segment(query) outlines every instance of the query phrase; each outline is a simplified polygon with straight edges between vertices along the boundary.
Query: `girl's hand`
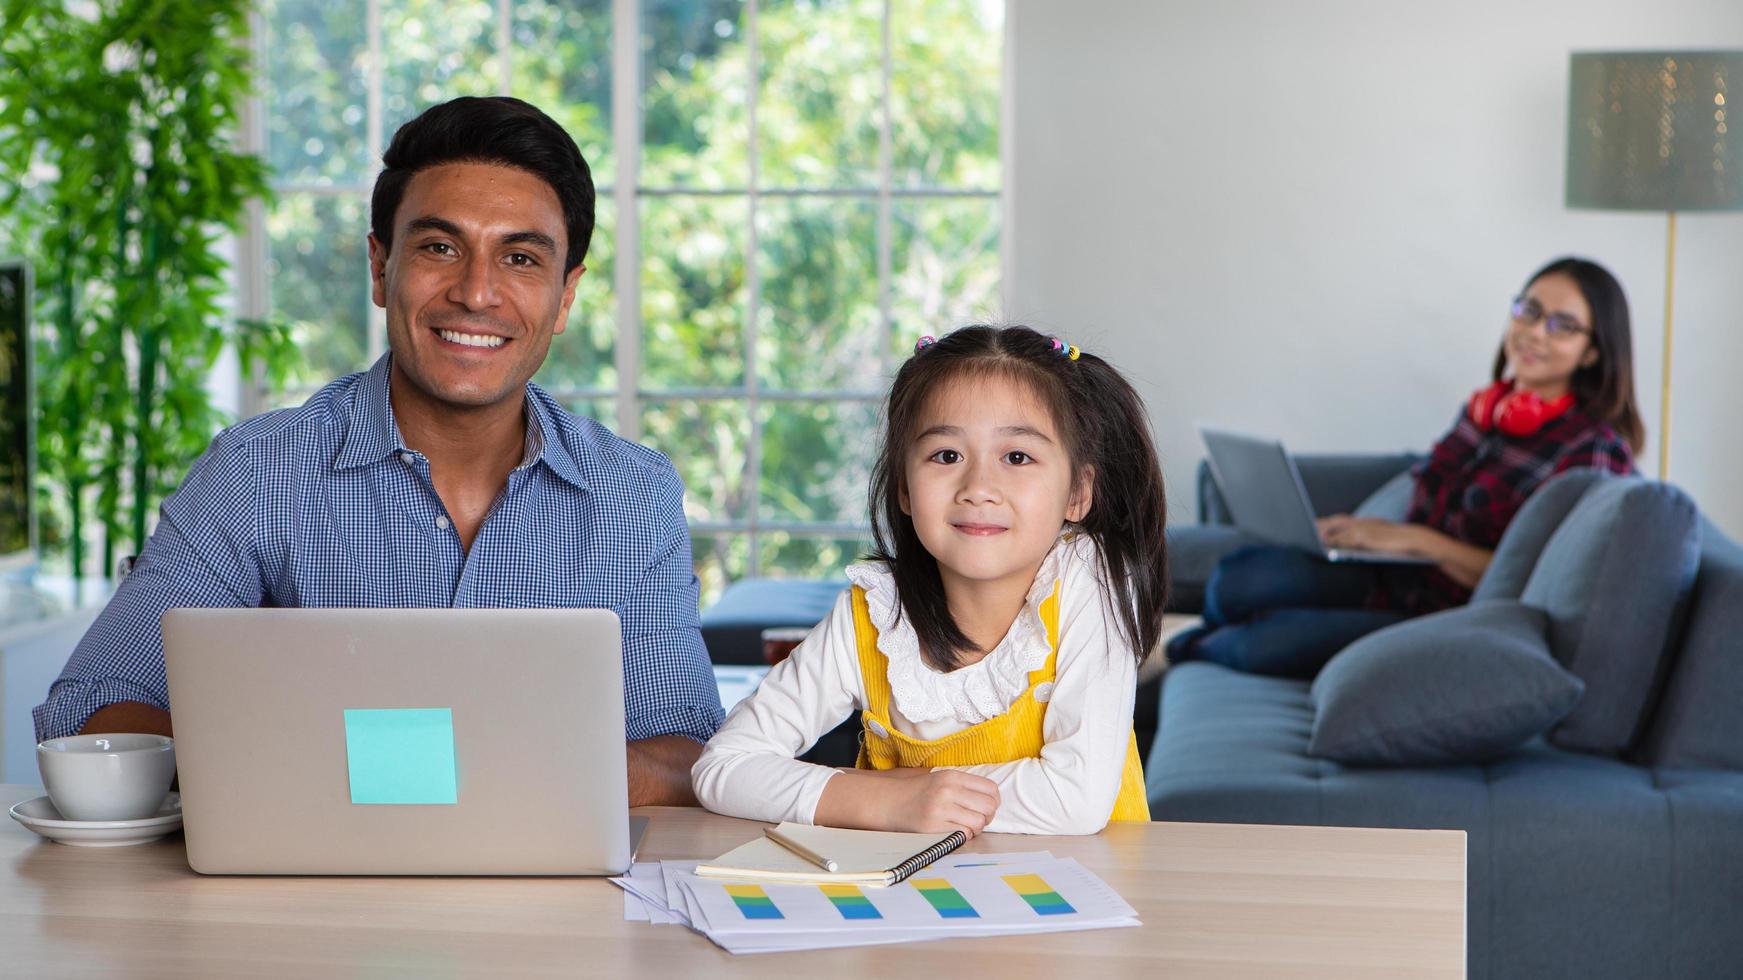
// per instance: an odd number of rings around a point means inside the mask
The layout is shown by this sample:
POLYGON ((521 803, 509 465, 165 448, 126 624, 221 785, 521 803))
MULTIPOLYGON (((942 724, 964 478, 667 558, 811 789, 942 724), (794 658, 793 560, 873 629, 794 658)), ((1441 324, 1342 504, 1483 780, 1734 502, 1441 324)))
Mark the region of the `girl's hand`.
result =
POLYGON ((947 833, 960 829, 971 839, 979 834, 992 819, 1000 803, 997 784, 984 777, 952 769, 906 769, 892 770, 882 802, 883 822, 889 830, 923 833, 947 833))
POLYGON ((983 777, 952 769, 903 768, 883 771, 841 770, 826 783, 813 820, 819 825, 875 830, 932 833, 964 832, 972 839, 986 827, 1000 806, 997 783, 983 777))
POLYGON ((1341 514, 1319 519, 1316 523, 1321 539, 1328 547, 1385 552, 1397 554, 1413 554, 1417 543, 1416 526, 1375 518, 1364 518, 1341 514))

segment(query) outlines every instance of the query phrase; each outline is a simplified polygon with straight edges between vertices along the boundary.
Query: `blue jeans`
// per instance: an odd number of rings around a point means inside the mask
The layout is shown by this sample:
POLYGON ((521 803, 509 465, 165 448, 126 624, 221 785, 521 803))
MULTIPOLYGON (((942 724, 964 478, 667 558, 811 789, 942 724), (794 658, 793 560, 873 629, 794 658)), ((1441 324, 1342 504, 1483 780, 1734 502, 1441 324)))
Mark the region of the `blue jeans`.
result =
POLYGON ((1259 546, 1241 549, 1224 558, 1214 571, 1205 591, 1204 626, 1175 637, 1167 647, 1169 661, 1206 660, 1246 672, 1309 679, 1334 655, 1355 639, 1408 618, 1403 612, 1365 608, 1378 579, 1376 566, 1334 564, 1298 548, 1259 546))

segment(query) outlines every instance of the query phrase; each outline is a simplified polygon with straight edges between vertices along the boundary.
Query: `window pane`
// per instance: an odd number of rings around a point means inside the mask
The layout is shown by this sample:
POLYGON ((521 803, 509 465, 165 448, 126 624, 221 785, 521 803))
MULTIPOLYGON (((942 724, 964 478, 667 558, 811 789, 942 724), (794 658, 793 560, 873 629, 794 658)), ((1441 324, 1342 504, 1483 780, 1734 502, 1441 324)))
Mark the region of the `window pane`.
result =
POLYGON ((513 5, 511 31, 513 45, 511 94, 538 106, 563 126, 578 145, 591 170, 595 185, 608 186, 615 180, 615 165, 611 155, 611 125, 612 17, 610 0, 519 0, 513 5))
POLYGON ((846 566, 860 560, 870 547, 870 538, 840 538, 818 537, 780 532, 769 532, 762 536, 761 556, 761 574, 774 577, 841 579, 846 566))
POLYGON ((493 2, 447 3, 440 0, 382 0, 382 28, 384 148, 398 127, 430 106, 464 95, 483 96, 497 94, 500 79, 495 46, 496 10, 493 2))
POLYGON ((641 442, 669 455, 686 485, 685 510, 691 520, 708 521, 744 519, 748 512, 747 449, 750 435, 748 409, 742 402, 672 400, 649 404, 643 411, 641 442))
POLYGON ((759 5, 757 26, 759 54, 762 60, 757 115, 760 183, 766 187, 876 186, 882 91, 882 0, 767 0, 759 5))
POLYGON ((1001 0, 892 0, 892 150, 894 183, 898 186, 997 188, 1001 182, 999 162, 1000 96, 1004 6, 1001 0))
POLYGON ((292 383, 314 386, 368 366, 367 324, 370 304, 366 243, 367 221, 365 201, 356 195, 283 194, 268 216, 269 258, 267 273, 270 284, 273 314, 291 321, 305 360, 292 383))
POLYGON ((552 390, 588 387, 612 388, 616 386, 617 374, 614 362, 616 333, 614 295, 612 288, 615 250, 615 225, 610 200, 605 198, 596 206, 596 226, 584 263, 586 270, 579 281, 564 332, 553 337, 546 359, 534 380, 552 390))
POLYGON ((747 575, 749 550, 747 537, 741 534, 693 533, 691 537, 693 566, 700 583, 700 607, 706 608, 718 600, 726 585, 747 575))
POLYGON ((567 398, 559 396, 567 409, 576 415, 595 420, 609 429, 616 431, 615 419, 616 413, 614 400, 607 398, 567 398))
POLYGON ((871 402, 771 402, 759 406, 759 420, 762 427, 760 499, 760 518, 775 522, 801 521, 863 523, 867 521, 865 497, 871 464, 880 438, 878 427, 879 405, 871 402))
POLYGON ((930 198, 897 202, 892 215, 892 314, 895 354, 900 358, 912 353, 913 343, 924 334, 940 335, 966 323, 1000 321, 999 202, 995 197, 950 199, 930 198))
POLYGON ((266 157, 276 182, 303 184, 361 183, 369 179, 373 163, 367 159, 366 65, 367 49, 364 3, 337 4, 313 0, 267 0, 262 9, 267 31, 262 45, 267 142, 266 157))
POLYGON ((736 386, 744 383, 744 312, 747 304, 745 259, 748 204, 740 199, 654 197, 642 199, 642 252, 643 384, 652 387, 736 386))
POLYGON ((643 151, 641 185, 660 187, 742 187, 748 182, 747 155, 749 132, 747 110, 748 76, 743 35, 744 5, 741 0, 643 0, 641 10, 643 65, 643 151))
POLYGON ((881 386, 884 367, 878 356, 883 344, 877 301, 876 203, 828 198, 764 198, 758 203, 759 254, 762 300, 757 339, 758 377, 764 388, 783 390, 873 389, 881 386))

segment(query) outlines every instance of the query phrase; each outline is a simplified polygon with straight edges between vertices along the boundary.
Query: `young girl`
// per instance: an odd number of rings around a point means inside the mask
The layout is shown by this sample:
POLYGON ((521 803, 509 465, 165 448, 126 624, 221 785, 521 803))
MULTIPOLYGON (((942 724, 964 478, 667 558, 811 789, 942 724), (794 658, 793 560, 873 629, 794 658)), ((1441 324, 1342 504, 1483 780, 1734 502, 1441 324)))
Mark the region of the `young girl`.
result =
POLYGON ((1164 491, 1143 405, 1133 389, 1106 361, 1026 328, 974 326, 921 342, 895 379, 870 495, 875 545, 872 560, 847 568, 851 584, 824 622, 733 711, 692 770, 697 797, 710 809, 740 817, 884 830, 1090 834, 1111 820, 1149 819, 1132 722, 1136 668, 1159 638, 1165 597, 1164 491), (856 769, 837 770, 794 759, 855 710, 860 713, 862 746, 856 769))

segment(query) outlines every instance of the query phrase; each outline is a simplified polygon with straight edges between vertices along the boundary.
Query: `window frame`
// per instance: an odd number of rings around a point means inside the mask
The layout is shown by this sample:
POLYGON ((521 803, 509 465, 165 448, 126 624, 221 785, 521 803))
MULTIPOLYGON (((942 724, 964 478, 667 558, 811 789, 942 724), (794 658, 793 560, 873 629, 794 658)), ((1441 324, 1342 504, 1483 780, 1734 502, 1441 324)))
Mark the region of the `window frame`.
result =
MULTIPOLYGON (((897 188, 893 177, 891 124, 892 66, 891 24, 893 0, 881 0, 880 114, 877 185, 848 187, 765 187, 760 180, 757 110, 761 58, 758 43, 759 0, 745 0, 743 34, 750 66, 742 96, 746 103, 748 176, 745 186, 721 188, 645 186, 641 183, 643 146, 641 0, 611 0, 612 144, 617 180, 595 190, 614 204, 613 310, 615 387, 552 387, 557 400, 612 399, 615 409, 615 431, 634 442, 640 439, 642 414, 650 405, 677 400, 742 403, 750 423, 745 463, 746 513, 742 519, 688 520, 691 534, 743 536, 747 543, 746 575, 762 575, 762 539, 768 532, 815 538, 869 537, 868 521, 799 521, 767 519, 761 513, 762 406, 772 403, 878 403, 886 393, 881 389, 764 390, 758 380, 756 352, 762 295, 759 255, 758 209, 764 198, 839 198, 877 204, 878 321, 882 336, 880 374, 887 377, 895 368, 891 299, 893 275, 891 225, 896 202, 917 199, 998 199, 999 306, 1011 309, 1012 283, 1014 68, 1013 23, 1018 5, 1005 1, 1001 41, 999 187, 987 188, 897 188), (748 208, 745 253, 747 284, 741 333, 744 384, 730 387, 650 387, 642 379, 641 205, 644 200, 676 197, 742 199, 748 208)), ((265 318, 272 312, 266 204, 257 198, 248 202, 236 245, 237 315, 247 318, 265 318)), ((366 151, 369 162, 379 161, 386 139, 383 120, 382 0, 360 0, 365 4, 367 46, 366 151)), ((498 93, 509 94, 514 76, 513 0, 494 0, 498 93)), ((241 142, 245 151, 265 156, 267 97, 258 87, 243 106, 241 142)), ((279 200, 292 195, 357 197, 367 205, 371 185, 294 183, 273 180, 270 186, 279 200)), ((253 416, 272 404, 272 393, 262 376, 240 379, 242 415, 253 416)), ((264 79, 265 14, 257 4, 248 15, 256 77, 264 79)), ((386 350, 385 313, 370 303, 367 323, 368 357, 372 363, 386 350)))

